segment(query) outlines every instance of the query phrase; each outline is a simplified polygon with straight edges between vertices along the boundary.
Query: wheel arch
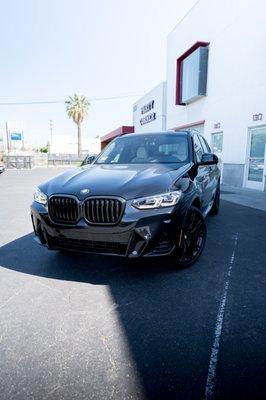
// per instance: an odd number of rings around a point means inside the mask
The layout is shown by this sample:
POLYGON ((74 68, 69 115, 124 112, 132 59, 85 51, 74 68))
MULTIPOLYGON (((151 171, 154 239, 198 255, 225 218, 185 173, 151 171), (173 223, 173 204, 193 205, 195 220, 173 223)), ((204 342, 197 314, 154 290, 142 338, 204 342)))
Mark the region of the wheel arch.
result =
POLYGON ((199 197, 198 196, 194 198, 191 203, 190 206, 194 206, 198 208, 200 211, 201 209, 201 202, 199 197))

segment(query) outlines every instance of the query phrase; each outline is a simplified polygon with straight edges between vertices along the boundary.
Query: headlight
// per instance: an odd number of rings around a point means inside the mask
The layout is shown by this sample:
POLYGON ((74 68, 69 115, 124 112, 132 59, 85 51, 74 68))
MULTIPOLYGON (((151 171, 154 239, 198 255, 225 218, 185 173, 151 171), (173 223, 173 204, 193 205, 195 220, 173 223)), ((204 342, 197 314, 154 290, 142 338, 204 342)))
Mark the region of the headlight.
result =
POLYGON ((182 192, 180 191, 173 191, 171 192, 165 193, 163 194, 146 197, 141 198, 133 200, 132 204, 135 208, 140 209, 152 209, 164 207, 168 207, 173 206, 177 204, 181 196, 182 192))
POLYGON ((37 187, 34 194, 34 200, 39 203, 45 205, 47 202, 47 196, 37 187))

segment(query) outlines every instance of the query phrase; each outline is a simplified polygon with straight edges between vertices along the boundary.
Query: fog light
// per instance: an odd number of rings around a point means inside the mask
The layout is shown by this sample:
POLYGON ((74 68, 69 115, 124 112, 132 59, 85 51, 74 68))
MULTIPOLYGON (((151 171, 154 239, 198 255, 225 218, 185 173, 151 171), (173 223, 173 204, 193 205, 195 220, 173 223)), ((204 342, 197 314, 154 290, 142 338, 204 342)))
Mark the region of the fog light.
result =
POLYGON ((150 240, 151 238, 151 234, 149 226, 143 226, 145 227, 137 228, 135 229, 136 233, 142 238, 146 241, 150 240))

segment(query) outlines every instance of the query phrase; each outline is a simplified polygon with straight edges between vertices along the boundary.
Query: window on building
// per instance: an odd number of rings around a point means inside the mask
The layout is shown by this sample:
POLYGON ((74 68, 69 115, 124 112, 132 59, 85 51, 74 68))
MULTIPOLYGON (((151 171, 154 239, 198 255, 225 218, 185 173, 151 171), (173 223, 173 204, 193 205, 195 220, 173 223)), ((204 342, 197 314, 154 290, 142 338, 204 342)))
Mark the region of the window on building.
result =
POLYGON ((216 155, 221 156, 223 149, 223 133, 221 132, 217 132, 219 133, 213 133, 212 136, 212 145, 213 151, 216 155))
POLYGON ((207 80, 208 54, 208 43, 204 42, 198 42, 193 46, 177 60, 177 81, 176 104, 184 105, 189 103, 193 101, 202 96, 206 96, 207 80))

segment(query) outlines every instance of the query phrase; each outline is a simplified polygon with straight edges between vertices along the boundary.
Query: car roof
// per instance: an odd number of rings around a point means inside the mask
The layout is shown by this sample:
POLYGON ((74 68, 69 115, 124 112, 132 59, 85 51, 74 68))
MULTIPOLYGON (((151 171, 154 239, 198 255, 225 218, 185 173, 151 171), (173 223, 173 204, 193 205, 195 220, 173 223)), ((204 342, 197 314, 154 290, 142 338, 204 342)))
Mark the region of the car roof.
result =
POLYGON ((137 136, 150 135, 154 135, 171 134, 186 135, 190 134, 190 131, 180 130, 177 131, 171 130, 167 131, 163 131, 153 132, 135 132, 128 134, 126 134, 119 137, 132 137, 132 135, 137 136))

